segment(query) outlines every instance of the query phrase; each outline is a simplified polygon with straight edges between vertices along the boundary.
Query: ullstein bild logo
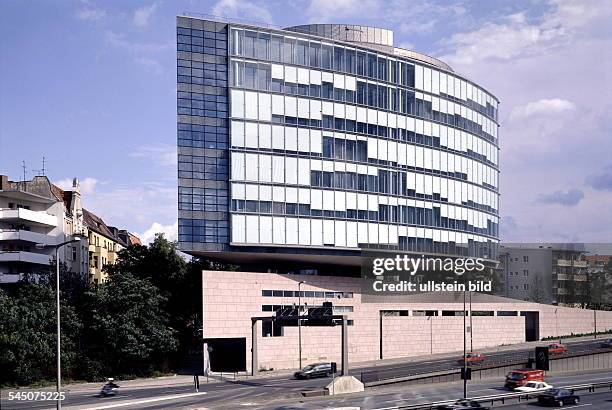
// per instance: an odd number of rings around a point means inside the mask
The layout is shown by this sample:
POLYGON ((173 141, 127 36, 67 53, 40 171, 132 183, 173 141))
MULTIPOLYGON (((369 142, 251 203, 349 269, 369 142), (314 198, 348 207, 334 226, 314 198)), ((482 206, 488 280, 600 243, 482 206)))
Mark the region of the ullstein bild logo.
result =
POLYGON ((423 256, 416 258, 405 255, 395 255, 394 257, 374 258, 371 263, 371 274, 375 279, 372 283, 373 291, 378 292, 409 292, 468 291, 486 292, 491 290, 491 281, 485 281, 448 281, 448 273, 461 277, 467 273, 477 274, 484 271, 486 267, 482 258, 436 258, 423 256), (434 278, 438 277, 439 281, 431 280, 424 280, 426 275, 430 275, 434 278), (407 277, 412 280, 400 280, 407 277))

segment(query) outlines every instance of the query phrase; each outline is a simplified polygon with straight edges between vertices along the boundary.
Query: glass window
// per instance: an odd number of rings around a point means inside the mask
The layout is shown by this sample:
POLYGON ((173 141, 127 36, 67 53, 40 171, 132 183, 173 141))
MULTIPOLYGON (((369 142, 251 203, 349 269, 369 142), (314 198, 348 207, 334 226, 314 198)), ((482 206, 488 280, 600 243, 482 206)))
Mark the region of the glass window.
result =
POLYGON ((243 48, 243 55, 247 57, 252 57, 252 58, 256 57, 255 49, 256 45, 257 36, 257 32, 249 31, 244 31, 243 48))
POLYGON ((297 43, 295 50, 296 51, 295 62, 296 64, 303 65, 308 65, 309 63, 309 49, 308 42, 306 41, 298 40, 297 43))
POLYGON ((270 59, 270 34, 260 32, 258 36, 257 47, 257 56, 259 59, 268 60, 270 59))
POLYGON ((321 67, 327 69, 332 69, 332 61, 333 47, 329 45, 322 45, 321 54, 321 67))
POLYGON ((334 70, 339 71, 344 71, 344 48, 340 47, 334 47, 334 70))
POLYGON ((257 70, 257 88, 260 90, 270 90, 271 72, 271 66, 267 64, 259 64, 257 70))
POLYGON ((295 39, 289 39, 285 38, 283 44, 283 62, 284 62, 288 64, 293 64, 294 51, 295 47, 295 39))
POLYGON ((273 61, 277 62, 281 62, 282 60, 282 52, 283 38, 279 36, 271 36, 270 47, 270 59, 273 61))
POLYGON ((384 58, 379 57, 378 60, 378 73, 377 77, 378 79, 386 81, 388 78, 388 61, 384 58))
POLYGON ((244 76, 244 86, 250 88, 255 88, 256 86, 257 68, 257 64, 255 63, 246 63, 245 65, 244 76))
POLYGON ((355 73, 356 65, 356 51, 354 50, 346 49, 345 52, 345 71, 349 73, 355 73))
POLYGON ((365 76, 367 72, 367 62, 366 53, 361 51, 357 51, 356 54, 356 68, 355 72, 359 75, 361 75, 365 76))
POLYGON ((368 54, 368 70, 367 75, 374 78, 377 77, 378 73, 377 62, 377 56, 373 54, 368 54))
POLYGON ((309 65, 312 67, 320 67, 321 61, 321 44, 317 43, 311 42, 309 48, 309 65))

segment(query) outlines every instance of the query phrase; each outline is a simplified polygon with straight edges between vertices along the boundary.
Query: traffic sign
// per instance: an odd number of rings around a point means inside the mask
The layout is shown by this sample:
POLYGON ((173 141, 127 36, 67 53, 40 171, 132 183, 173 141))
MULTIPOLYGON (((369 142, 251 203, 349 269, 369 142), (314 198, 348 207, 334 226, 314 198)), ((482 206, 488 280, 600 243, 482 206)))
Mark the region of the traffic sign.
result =
POLYGON ((536 369, 548 371, 549 369, 549 349, 546 345, 545 347, 536 347, 535 353, 536 359, 536 369))

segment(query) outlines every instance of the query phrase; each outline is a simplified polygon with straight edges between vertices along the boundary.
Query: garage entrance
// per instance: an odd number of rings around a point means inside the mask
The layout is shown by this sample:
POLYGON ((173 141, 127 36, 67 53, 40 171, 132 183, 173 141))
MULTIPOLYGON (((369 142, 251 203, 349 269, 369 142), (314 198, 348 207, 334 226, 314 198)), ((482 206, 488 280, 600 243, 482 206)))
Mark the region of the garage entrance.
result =
POLYGON ((242 372, 246 371, 246 338, 209 338, 202 341, 208 343, 209 351, 210 369, 214 372, 242 372))
POLYGON ((534 341, 539 341, 539 312, 526 311, 521 312, 521 316, 525 317, 525 338, 527 342, 534 341))

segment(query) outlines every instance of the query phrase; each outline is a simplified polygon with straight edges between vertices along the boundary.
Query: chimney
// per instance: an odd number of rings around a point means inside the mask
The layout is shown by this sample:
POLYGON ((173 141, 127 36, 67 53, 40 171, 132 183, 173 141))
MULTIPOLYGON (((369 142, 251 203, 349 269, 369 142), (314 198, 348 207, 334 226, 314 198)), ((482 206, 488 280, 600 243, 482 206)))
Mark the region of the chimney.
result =
POLYGON ((10 188, 9 180, 7 175, 0 175, 0 190, 9 190, 10 188))

